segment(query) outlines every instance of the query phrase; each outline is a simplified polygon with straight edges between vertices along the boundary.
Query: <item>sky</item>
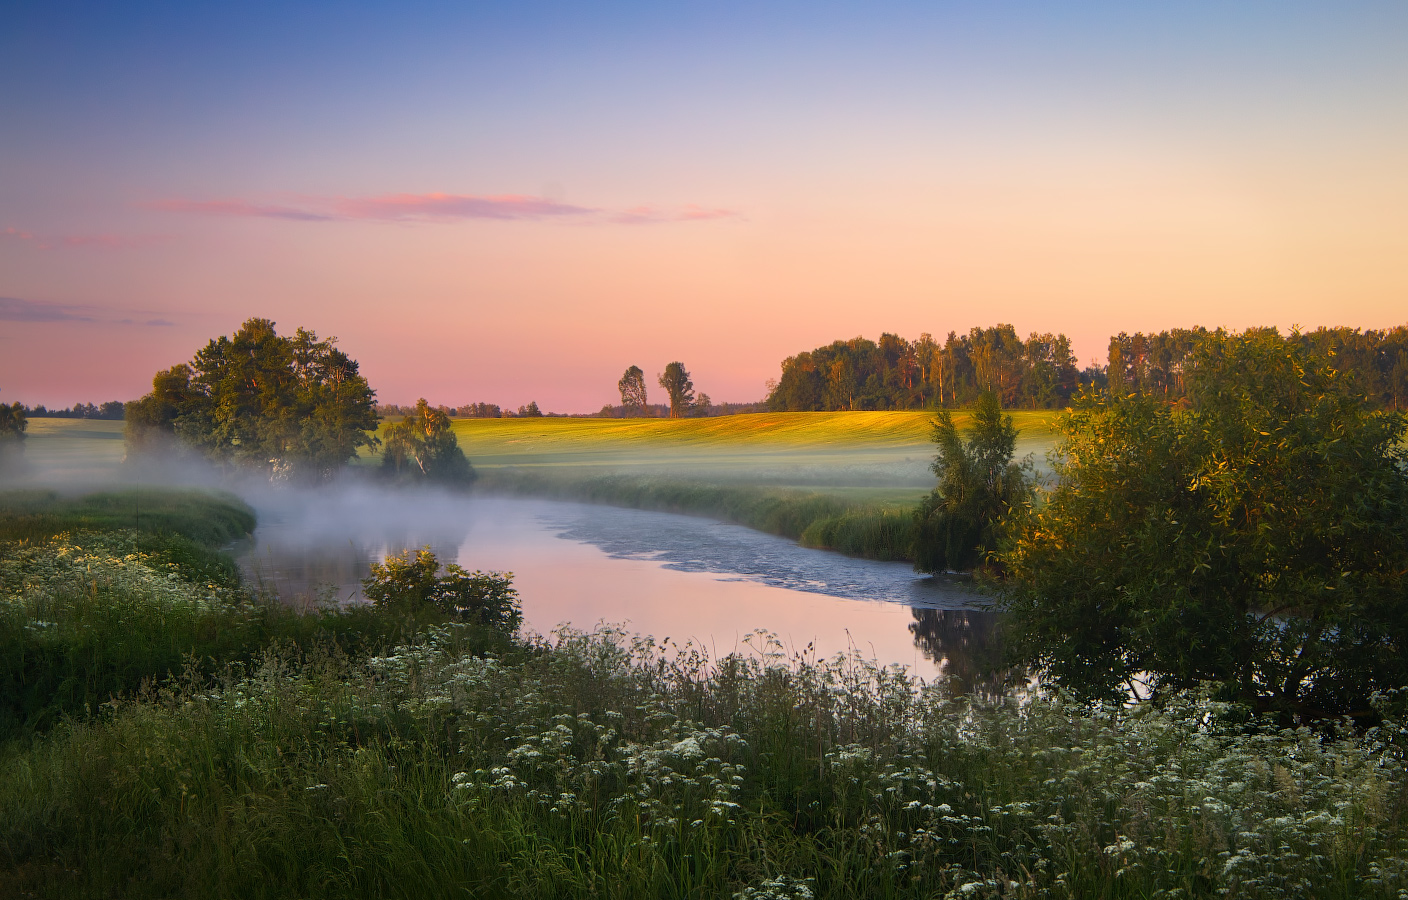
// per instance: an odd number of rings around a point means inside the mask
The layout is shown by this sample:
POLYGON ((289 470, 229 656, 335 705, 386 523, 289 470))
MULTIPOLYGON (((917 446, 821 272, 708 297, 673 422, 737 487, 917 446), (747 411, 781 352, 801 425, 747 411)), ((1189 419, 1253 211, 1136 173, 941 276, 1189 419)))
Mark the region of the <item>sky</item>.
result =
POLYGON ((716 402, 761 400, 785 357, 838 339, 892 332, 911 338, 997 324, 1070 335, 1082 364, 1103 359, 1110 334, 1200 325, 1387 328, 1408 323, 1408 4, 1402 3, 690 3, 77 3, 6 0, 0 43, 0 400, 55 406, 139 397, 153 375, 255 316, 337 337, 385 402, 538 404, 555 412, 588 412, 619 400, 615 382, 631 364, 653 376, 678 359, 716 402))

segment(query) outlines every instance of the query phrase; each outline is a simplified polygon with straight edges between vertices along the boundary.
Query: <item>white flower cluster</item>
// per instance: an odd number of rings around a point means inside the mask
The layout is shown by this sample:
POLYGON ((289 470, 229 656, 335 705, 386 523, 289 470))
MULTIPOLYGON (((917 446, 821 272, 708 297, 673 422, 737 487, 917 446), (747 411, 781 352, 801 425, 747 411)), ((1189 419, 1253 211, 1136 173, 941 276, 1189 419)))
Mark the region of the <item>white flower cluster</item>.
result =
POLYGON ((112 534, 64 534, 36 545, 10 544, 0 556, 0 606, 27 615, 38 628, 53 628, 55 623, 66 624, 75 605, 92 599, 125 607, 191 612, 238 611, 247 608, 245 600, 229 589, 215 584, 194 584, 182 578, 176 568, 156 554, 138 551, 133 538, 112 534))

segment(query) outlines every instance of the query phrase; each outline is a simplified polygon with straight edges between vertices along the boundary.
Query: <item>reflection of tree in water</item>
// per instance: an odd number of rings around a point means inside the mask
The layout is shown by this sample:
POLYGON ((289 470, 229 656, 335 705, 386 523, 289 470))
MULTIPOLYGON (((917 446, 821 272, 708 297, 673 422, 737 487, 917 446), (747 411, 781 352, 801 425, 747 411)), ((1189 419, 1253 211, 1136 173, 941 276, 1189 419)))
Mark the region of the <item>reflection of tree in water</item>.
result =
POLYGON ((998 699, 1007 693, 1010 686, 1026 684, 1028 674, 1022 667, 1006 666, 1000 618, 994 611, 912 608, 913 621, 909 626, 917 647, 940 667, 948 687, 955 694, 971 693, 986 699, 998 699))
POLYGON ((454 562, 458 556, 459 542, 454 539, 439 538, 427 542, 416 536, 397 532, 374 544, 359 541, 280 544, 277 539, 238 557, 246 582, 259 591, 277 596, 282 602, 300 609, 308 609, 320 603, 345 603, 362 601, 361 581, 369 575, 371 562, 382 562, 387 556, 416 551, 428 545, 442 562, 454 562))

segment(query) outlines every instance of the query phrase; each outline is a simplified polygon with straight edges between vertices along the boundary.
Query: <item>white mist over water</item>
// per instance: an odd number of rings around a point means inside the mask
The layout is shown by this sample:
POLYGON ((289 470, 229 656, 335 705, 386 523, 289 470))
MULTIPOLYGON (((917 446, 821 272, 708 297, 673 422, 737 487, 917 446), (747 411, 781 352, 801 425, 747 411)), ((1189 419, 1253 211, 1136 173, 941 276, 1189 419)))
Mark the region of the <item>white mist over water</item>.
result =
POLYGON ((168 458, 123 465, 120 424, 103 422, 55 427, 41 427, 28 443, 26 472, 2 486, 50 488, 71 494, 106 489, 137 489, 183 486, 229 490, 255 507, 259 523, 255 536, 234 547, 248 580, 295 604, 313 599, 355 601, 371 563, 393 553, 429 545, 441 560, 469 568, 513 572, 529 629, 545 633, 565 623, 589 630, 602 621, 680 643, 693 639, 716 654, 748 649, 743 640, 759 628, 775 633, 788 647, 800 650, 811 643, 822 656, 853 649, 883 663, 901 663, 928 677, 944 666, 930 659, 971 642, 984 614, 963 612, 981 601, 966 585, 919 577, 905 564, 867 561, 800 547, 792 541, 705 518, 557 501, 409 489, 393 489, 349 472, 333 483, 313 488, 224 477, 200 460, 168 458))
POLYGON ((624 625, 630 631, 702 644, 715 654, 746 649, 744 639, 759 629, 774 633, 791 649, 810 645, 823 656, 854 649, 883 663, 901 663, 928 677, 939 669, 916 645, 909 627, 915 620, 912 608, 963 609, 981 600, 962 585, 918 577, 907 564, 873 562, 801 547, 788 540, 704 518, 557 501, 346 486, 332 491, 268 490, 247 494, 262 523, 253 540, 239 550, 248 579, 288 597, 352 600, 370 563, 393 553, 429 545, 444 563, 457 562, 466 568, 513 572, 528 628, 544 633, 566 623, 588 630, 601 622, 624 625))

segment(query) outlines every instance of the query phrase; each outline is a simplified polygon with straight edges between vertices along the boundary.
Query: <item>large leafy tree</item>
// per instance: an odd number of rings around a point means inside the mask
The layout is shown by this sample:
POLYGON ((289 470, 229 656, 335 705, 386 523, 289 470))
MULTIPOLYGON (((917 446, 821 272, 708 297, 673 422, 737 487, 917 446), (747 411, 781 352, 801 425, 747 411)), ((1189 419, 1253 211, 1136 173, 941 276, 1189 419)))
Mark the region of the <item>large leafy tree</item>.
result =
POLYGON ((384 451, 383 468, 400 475, 445 482, 466 483, 473 481, 476 475, 453 433, 448 415, 442 411, 431 407, 422 397, 413 412, 398 422, 387 426, 383 435, 384 451))
POLYGON ((1355 383, 1302 341, 1259 330, 1240 335, 1209 334, 1200 338, 1185 369, 1190 403, 1171 405, 1147 395, 1085 395, 1062 423, 1063 436, 1053 457, 1056 481, 1045 505, 1019 517, 999 557, 1010 576, 1002 591, 1026 652, 1060 684, 1087 698, 1181 689, 1210 680, 1255 710, 1306 720, 1335 715, 1369 716, 1372 692, 1408 683, 1408 492, 1401 415, 1373 412, 1355 383))
POLYGON ((627 369, 618 383, 622 405, 629 414, 642 415, 646 412, 648 402, 644 372, 638 366, 632 365, 627 369))
POLYGON ((939 410, 933 428, 933 438, 939 449, 931 467, 939 482, 916 512, 917 526, 914 551, 916 569, 925 572, 972 569, 983 563, 988 551, 996 545, 996 529, 1013 508, 1027 504, 1031 491, 1028 466, 1013 461, 1017 433, 1010 415, 1003 415, 1000 403, 994 392, 981 395, 973 411, 971 425, 961 437, 949 411, 939 410))
POLYGON ((272 320, 250 319, 233 335, 212 340, 188 363, 157 373, 152 392, 129 406, 128 446, 139 450, 164 434, 222 463, 241 467, 289 470, 304 476, 324 476, 356 455, 358 448, 375 444, 374 392, 359 372, 357 363, 335 347, 335 339, 319 340, 315 333, 301 328, 291 337, 278 335, 272 320))
POLYGON ((676 361, 668 364, 663 373, 658 376, 658 383, 668 394, 670 405, 670 416, 673 418, 685 416, 694 406, 694 387, 689 373, 681 362, 676 361))

